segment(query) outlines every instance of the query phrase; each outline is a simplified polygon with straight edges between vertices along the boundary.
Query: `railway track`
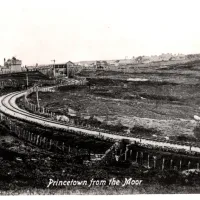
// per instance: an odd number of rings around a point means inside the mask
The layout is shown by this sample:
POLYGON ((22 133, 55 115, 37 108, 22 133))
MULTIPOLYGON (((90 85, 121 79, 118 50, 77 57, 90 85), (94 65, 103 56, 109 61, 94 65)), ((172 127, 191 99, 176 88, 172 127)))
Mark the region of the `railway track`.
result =
POLYGON ((136 142, 152 146, 161 147, 171 148, 173 149, 184 150, 189 152, 193 152, 200 153, 200 147, 196 146, 193 146, 185 144, 183 145, 167 141, 166 142, 156 141, 154 140, 128 136, 116 135, 107 133, 97 130, 71 125, 61 122, 48 118, 35 114, 29 112, 18 107, 16 103, 17 99, 22 97, 27 94, 25 93, 28 91, 17 91, 19 92, 14 92, 0 97, 0 112, 11 117, 13 117, 23 121, 40 125, 50 128, 55 129, 55 128, 60 130, 67 131, 71 130, 76 132, 80 132, 83 134, 97 136, 102 136, 106 139, 111 139, 114 141, 119 141, 123 139, 129 140, 131 142, 136 142))

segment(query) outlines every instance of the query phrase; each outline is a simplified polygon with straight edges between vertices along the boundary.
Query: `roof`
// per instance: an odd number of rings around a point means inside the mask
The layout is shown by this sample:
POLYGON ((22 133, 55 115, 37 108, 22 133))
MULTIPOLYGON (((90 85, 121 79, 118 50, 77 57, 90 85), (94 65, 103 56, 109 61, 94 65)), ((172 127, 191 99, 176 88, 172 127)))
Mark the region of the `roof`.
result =
POLYGON ((9 69, 9 68, 5 66, 1 66, 0 68, 1 70, 4 69, 9 69))
POLYGON ((56 64, 53 63, 49 64, 50 66, 57 65, 65 65, 69 63, 74 64, 73 62, 69 61, 68 62, 60 63, 54 63, 56 64))
POLYGON ((96 64, 107 65, 108 65, 107 61, 96 61, 96 64))
POLYGON ((73 62, 69 61, 66 63, 70 63, 75 64, 73 62))
POLYGON ((25 66, 26 69, 32 69, 36 68, 36 66, 25 66))

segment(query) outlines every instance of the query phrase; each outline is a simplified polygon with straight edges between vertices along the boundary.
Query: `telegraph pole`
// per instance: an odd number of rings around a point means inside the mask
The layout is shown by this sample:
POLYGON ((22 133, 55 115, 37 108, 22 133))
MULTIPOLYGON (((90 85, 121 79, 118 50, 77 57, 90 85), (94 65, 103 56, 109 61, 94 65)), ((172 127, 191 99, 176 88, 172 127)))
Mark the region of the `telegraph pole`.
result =
POLYGON ((28 81, 28 74, 26 72, 26 81, 27 89, 29 84, 28 81))
MULTIPOLYGON (((124 71, 124 75, 126 72, 126 70, 125 72, 127 65, 125 65, 124 71)), ((125 56, 125 60, 129 59, 128 58, 128 56, 125 56)))
POLYGON ((50 60, 54 63, 53 66, 53 75, 55 78, 55 58, 54 60, 50 60))
POLYGON ((37 105, 38 109, 40 107, 39 103, 38 92, 38 86, 36 86, 36 95, 37 105))

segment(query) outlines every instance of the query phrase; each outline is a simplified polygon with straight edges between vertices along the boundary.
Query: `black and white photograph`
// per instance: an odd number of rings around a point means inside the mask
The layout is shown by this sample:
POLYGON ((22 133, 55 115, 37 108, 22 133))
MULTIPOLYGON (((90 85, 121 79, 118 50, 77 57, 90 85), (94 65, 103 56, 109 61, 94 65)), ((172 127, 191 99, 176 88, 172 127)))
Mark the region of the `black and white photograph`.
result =
POLYGON ((0 186, 0 196, 39 195, 57 195, 53 197, 76 195, 131 195, 131 198, 145 194, 146 198, 151 194, 200 194, 200 3, 196 0, 92 0, 0 0, 0 186))

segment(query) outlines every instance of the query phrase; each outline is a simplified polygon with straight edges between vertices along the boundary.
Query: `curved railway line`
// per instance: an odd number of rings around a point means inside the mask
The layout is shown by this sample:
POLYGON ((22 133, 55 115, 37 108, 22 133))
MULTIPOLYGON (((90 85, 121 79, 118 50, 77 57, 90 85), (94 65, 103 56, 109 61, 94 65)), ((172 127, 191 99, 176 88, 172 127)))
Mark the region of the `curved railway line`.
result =
POLYGON ((14 92, 0 97, 0 112, 11 117, 15 118, 19 120, 44 126, 45 127, 57 129, 65 131, 67 131, 71 130, 76 132, 80 132, 83 134, 97 136, 102 136, 107 139, 110 139, 114 141, 118 141, 124 139, 128 140, 131 142, 139 142, 143 144, 148 145, 159 147, 163 147, 181 150, 185 150, 187 152, 193 152, 200 153, 200 147, 194 145, 192 146, 188 144, 179 144, 175 142, 169 141, 156 141, 154 140, 135 137, 118 135, 106 133, 99 130, 95 130, 91 128, 89 128, 68 124, 61 122, 32 113, 22 109, 17 106, 16 101, 19 97, 20 98, 27 94, 25 93, 28 91, 17 91, 19 92, 14 92))

